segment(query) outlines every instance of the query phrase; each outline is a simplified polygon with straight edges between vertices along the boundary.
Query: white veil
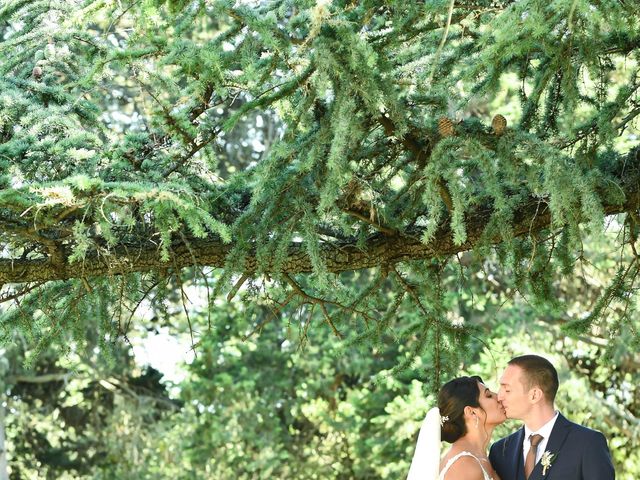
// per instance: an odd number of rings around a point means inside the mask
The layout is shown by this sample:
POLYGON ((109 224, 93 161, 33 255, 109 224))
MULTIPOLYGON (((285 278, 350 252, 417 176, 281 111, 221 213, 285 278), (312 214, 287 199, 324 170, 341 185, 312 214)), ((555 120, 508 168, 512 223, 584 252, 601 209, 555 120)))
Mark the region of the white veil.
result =
POLYGON ((407 480, 437 480, 439 475, 441 436, 441 418, 439 408, 435 407, 428 411, 420 429, 414 455, 411 464, 407 480))

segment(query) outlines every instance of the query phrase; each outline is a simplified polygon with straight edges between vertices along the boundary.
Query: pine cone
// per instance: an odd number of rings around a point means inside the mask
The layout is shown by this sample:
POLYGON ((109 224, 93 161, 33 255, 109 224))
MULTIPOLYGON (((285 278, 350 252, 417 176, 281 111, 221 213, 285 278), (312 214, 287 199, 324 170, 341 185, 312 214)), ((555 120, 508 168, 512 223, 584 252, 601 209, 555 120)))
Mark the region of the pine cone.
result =
POLYGON ((498 114, 493 117, 492 124, 492 128, 495 134, 499 136, 503 135, 506 131, 507 123, 506 119, 502 114, 498 114))
POLYGON ((454 125, 451 119, 447 117, 443 116, 438 119, 438 132, 440 136, 444 138, 453 136, 455 133, 454 125))
POLYGON ((39 66, 35 66, 32 71, 32 75, 35 80, 38 81, 40 80, 43 74, 43 71, 41 67, 39 66))
POLYGON ((361 199, 361 195, 362 191, 361 186, 359 182, 356 178, 352 178, 343 190, 343 194, 342 198, 344 203, 346 207, 351 209, 355 205, 359 203, 361 199))

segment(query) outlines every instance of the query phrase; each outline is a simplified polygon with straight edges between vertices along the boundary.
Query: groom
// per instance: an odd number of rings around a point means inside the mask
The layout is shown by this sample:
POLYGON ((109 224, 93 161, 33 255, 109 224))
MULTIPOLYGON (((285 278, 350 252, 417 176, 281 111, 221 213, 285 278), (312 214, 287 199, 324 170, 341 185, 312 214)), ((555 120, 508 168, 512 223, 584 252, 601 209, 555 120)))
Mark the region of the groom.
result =
POLYGON ((524 425, 520 430, 496 442, 490 449, 490 462, 502 480, 612 480, 616 478, 606 440, 601 433, 571 422, 554 409, 554 399, 559 386, 557 372, 549 360, 535 355, 525 355, 511 359, 501 378, 498 398, 505 409, 507 417, 523 421, 524 425))

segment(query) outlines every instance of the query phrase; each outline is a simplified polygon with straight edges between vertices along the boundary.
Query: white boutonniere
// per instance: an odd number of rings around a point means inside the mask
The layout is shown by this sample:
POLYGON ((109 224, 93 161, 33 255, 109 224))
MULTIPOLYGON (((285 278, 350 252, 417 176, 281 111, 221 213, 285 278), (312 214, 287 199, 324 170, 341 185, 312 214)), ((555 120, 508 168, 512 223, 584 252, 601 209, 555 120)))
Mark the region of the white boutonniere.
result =
POLYGON ((545 451, 542 456, 540 461, 542 466, 543 466, 542 475, 546 475, 546 471, 550 468, 553 461, 557 455, 556 454, 552 454, 548 451, 545 451))

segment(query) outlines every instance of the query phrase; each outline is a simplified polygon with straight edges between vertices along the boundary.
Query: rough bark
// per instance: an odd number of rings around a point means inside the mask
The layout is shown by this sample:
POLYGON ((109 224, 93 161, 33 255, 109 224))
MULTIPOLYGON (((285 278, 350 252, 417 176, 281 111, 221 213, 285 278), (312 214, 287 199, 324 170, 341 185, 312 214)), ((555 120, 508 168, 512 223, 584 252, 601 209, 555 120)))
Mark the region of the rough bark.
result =
MULTIPOLYGON (((62 263, 46 259, 28 260, 0 260, 0 283, 28 283, 112 275, 189 267, 195 265, 222 268, 232 247, 215 240, 194 240, 188 245, 181 243, 173 246, 171 261, 162 262, 157 246, 149 244, 136 247, 121 247, 113 250, 109 256, 87 256, 84 261, 70 264, 66 260, 62 263)), ((481 240, 485 227, 491 219, 492 211, 491 206, 485 206, 467 214, 467 241, 460 245, 455 244, 448 224, 442 226, 431 242, 425 244, 420 241, 421 230, 416 229, 396 235, 380 233, 372 236, 364 250, 354 243, 325 243, 321 248, 327 269, 332 272, 350 271, 403 261, 448 256, 474 248, 481 240)), ((512 225, 513 237, 519 237, 551 226, 551 212, 543 201, 533 198, 515 212, 512 225)), ((634 166, 627 165, 620 185, 625 194, 625 202, 603 205, 606 214, 610 215, 637 209, 640 204, 640 171, 634 166)), ((303 243, 293 243, 281 270, 291 273, 303 273, 312 271, 312 265, 303 243)), ((256 257, 250 253, 245 260, 244 271, 250 274, 257 270, 256 257)), ((499 244, 503 239, 497 237, 488 239, 491 244, 499 244)))

